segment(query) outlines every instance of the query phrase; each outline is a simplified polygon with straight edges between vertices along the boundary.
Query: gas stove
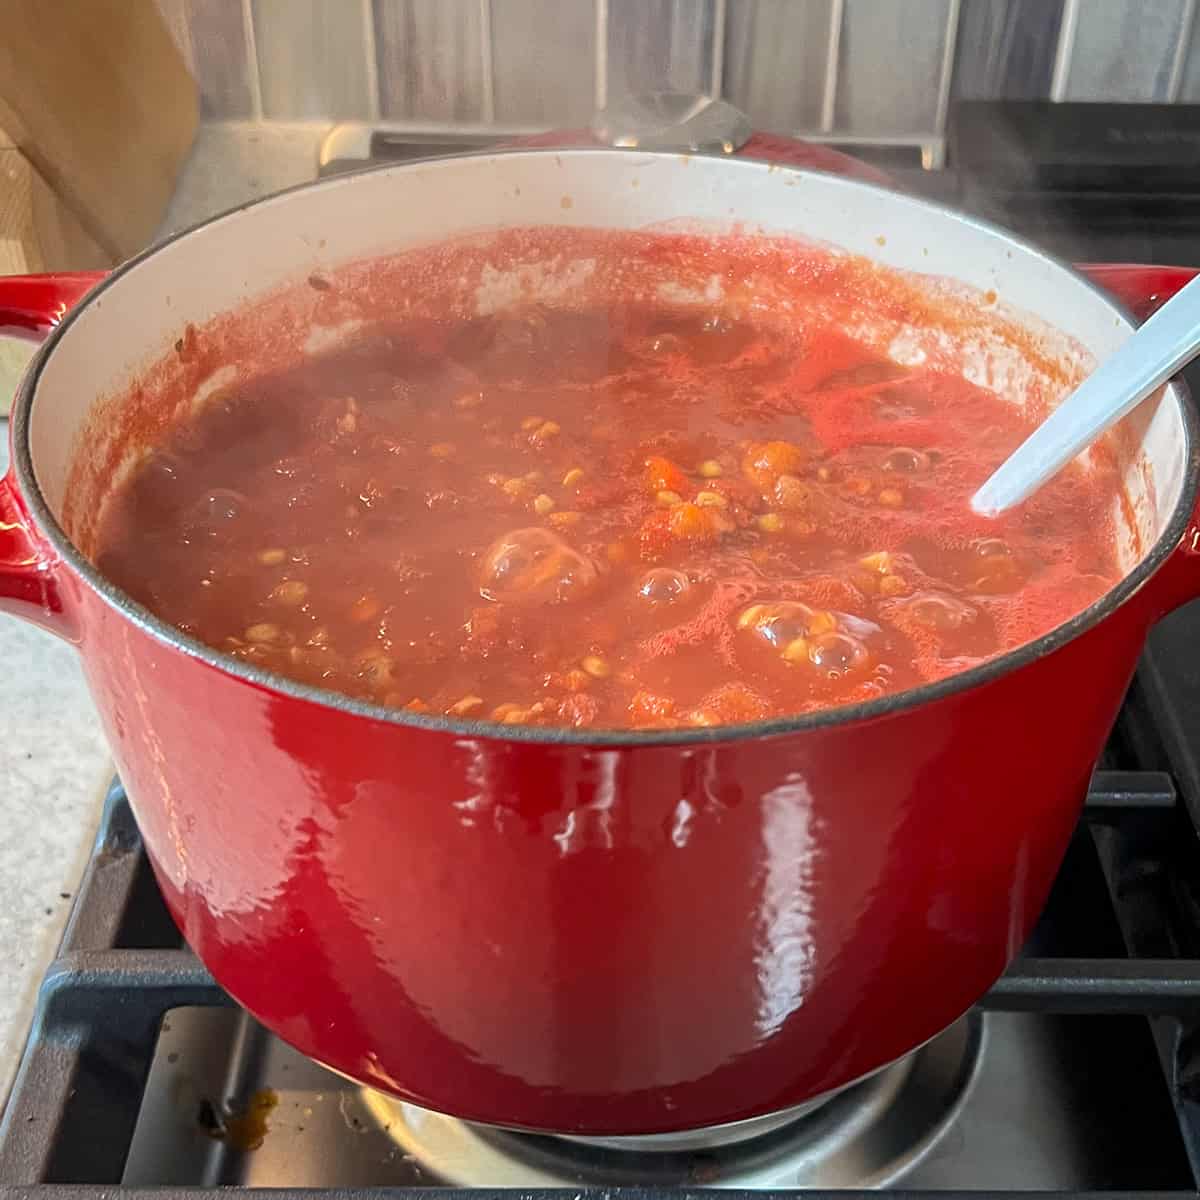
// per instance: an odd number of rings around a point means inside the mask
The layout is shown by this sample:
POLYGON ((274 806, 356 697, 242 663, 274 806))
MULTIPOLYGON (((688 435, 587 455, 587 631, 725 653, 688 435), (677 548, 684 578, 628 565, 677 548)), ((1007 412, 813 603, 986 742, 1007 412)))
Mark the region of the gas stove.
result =
MULTIPOLYGON (((815 1107, 681 1136, 595 1139, 540 1136, 461 1122, 361 1088, 294 1052, 234 1005, 182 943, 158 893, 121 784, 108 793, 101 830, 58 955, 44 982, 25 1056, 0 1126, 0 1194, 121 1199, 151 1187, 182 1198, 223 1186, 345 1197, 358 1189, 450 1190, 456 1197, 562 1188, 581 1198, 621 1188, 680 1195, 710 1188, 776 1191, 795 1188, 979 1193, 1149 1191, 1196 1195, 1200 1174, 1200 659, 1200 606, 1192 605, 1156 627, 1091 788, 1088 802, 1044 914, 1018 960, 976 1008, 913 1054, 815 1107)), ((1142 112, 963 106, 952 121, 948 168, 931 172, 888 149, 877 160, 915 189, 1001 220, 1077 259, 1200 263, 1200 223, 1145 182, 1154 177, 1177 198, 1200 187, 1182 161, 1155 177, 1155 157, 1173 138, 1137 132, 1177 128, 1142 112)), ((393 130, 358 140, 378 159, 462 148, 448 137, 413 148, 410 133, 393 130)))

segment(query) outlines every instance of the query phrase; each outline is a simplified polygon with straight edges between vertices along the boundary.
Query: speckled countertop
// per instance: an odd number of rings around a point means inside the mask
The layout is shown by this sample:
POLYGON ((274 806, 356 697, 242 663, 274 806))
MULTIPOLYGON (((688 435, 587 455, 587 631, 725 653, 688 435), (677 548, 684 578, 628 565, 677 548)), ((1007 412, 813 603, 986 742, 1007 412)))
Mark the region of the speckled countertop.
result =
MULTIPOLYGON (((59 939, 93 835, 103 791, 113 771, 75 654, 68 646, 22 622, 0 617, 0 938, 0 1102, 6 1094, 25 1039, 37 985, 59 939)), ((165 235, 260 195, 315 178, 322 126, 233 123, 202 127, 160 232, 165 235)), ((9 344, 0 352, 0 388, 9 396, 28 353, 9 344)), ((7 468, 8 423, 0 419, 0 470, 7 468)))

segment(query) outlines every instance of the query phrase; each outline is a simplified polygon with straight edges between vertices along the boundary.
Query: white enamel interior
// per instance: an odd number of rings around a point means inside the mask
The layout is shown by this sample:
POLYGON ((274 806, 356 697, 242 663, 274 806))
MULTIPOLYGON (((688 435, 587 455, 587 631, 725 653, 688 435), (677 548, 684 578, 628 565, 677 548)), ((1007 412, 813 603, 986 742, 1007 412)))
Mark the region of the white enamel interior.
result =
MULTIPOLYGON (((716 231, 740 228, 827 242, 894 268, 948 278, 998 297, 1000 304, 1061 331, 1061 354, 1084 370, 1087 355, 1102 358, 1128 336, 1131 328, 1115 306, 1069 270, 997 232, 923 202, 840 178, 745 161, 585 150, 560 152, 530 151, 432 161, 338 179, 274 198, 217 220, 159 249, 129 269, 81 312, 50 355, 40 376, 30 418, 30 443, 37 480, 51 511, 60 516, 73 451, 95 401, 120 391, 138 371, 167 352, 183 328, 316 271, 465 233, 511 226, 554 225, 630 229, 686 220, 716 231)), ((1184 485, 1185 442, 1179 396, 1169 391, 1134 414, 1143 449, 1126 463, 1126 481, 1138 535, 1127 529, 1122 550, 1126 570, 1168 524, 1184 485)), ((991 382, 1020 384, 1020 363, 990 361, 984 370, 991 382)), ((503 304, 506 290, 501 280, 480 306, 503 304)), ((548 287, 570 286, 560 263, 548 287)), ((328 342, 328 331, 313 330, 312 347, 328 342)), ((898 343, 892 352, 901 359, 912 348, 898 343)))

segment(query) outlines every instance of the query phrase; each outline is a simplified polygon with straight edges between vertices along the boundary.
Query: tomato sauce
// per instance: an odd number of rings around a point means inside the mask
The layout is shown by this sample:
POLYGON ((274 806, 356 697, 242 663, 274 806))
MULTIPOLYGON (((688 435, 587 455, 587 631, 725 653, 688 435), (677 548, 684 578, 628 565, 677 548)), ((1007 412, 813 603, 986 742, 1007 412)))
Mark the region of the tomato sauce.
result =
POLYGON ((422 316, 377 322, 337 348, 217 394, 171 428, 105 505, 94 556, 105 574, 153 612, 227 654, 303 682, 395 707, 505 723, 608 728, 700 726, 758 719, 871 699, 963 670, 1048 631, 1091 603, 1118 579, 1112 520, 1120 482, 1113 468, 1070 468, 1013 516, 995 525, 970 513, 969 495, 1030 429, 1020 410, 944 363, 901 366, 836 327, 713 305, 613 301, 568 311, 533 303, 467 320, 422 316))

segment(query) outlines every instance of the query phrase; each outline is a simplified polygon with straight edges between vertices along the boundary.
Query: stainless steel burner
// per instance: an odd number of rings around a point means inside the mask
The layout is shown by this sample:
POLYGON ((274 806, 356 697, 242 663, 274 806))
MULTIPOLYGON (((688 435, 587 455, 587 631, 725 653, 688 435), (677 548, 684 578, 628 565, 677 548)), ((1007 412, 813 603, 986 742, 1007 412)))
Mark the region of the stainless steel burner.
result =
MULTIPOLYGON (((613 1154, 551 1138, 531 1138, 492 1129, 456 1133, 460 1146, 485 1141, 506 1180, 538 1170, 544 1177, 602 1167, 652 1184, 656 1179, 717 1177, 717 1184, 832 1181, 889 1178, 911 1191, 1115 1191, 1190 1186, 1190 1174, 1147 1024, 1141 1017, 1064 1017, 991 1011, 981 1029, 953 1031, 934 1041, 911 1062, 829 1100, 824 1108, 743 1145, 713 1152, 613 1154), (885 1115, 879 1107, 884 1089, 899 1089, 893 1110, 885 1115)), ((447 1181, 429 1161, 421 1136, 430 1122, 455 1127, 443 1118, 413 1111, 408 1114, 300 1055, 235 1008, 172 1009, 162 1027, 124 1167, 124 1184, 148 1188, 232 1185, 252 1188, 435 1189, 447 1181), (213 1137, 212 1116, 245 1112, 264 1092, 276 1100, 261 1146, 213 1137)), ((502 1179, 487 1179, 489 1195, 502 1179)))
POLYGON ((814 1112, 833 1098, 842 1089, 836 1089, 807 1102, 781 1111, 742 1120, 703 1128, 660 1134, 621 1136, 587 1136, 560 1134, 555 1136, 561 1140, 595 1148, 622 1152, 631 1151, 640 1153, 645 1151, 674 1152, 723 1148, 764 1136, 814 1112))
POLYGON ((897 1182, 930 1152, 961 1108, 977 1070, 986 1037, 986 1018, 973 1012, 916 1052, 818 1105, 685 1135, 641 1138, 585 1138, 536 1135, 468 1123, 371 1092, 363 1093, 363 1106, 401 1150, 446 1184, 471 1187, 644 1186, 702 1185, 730 1188, 837 1187, 878 1187, 897 1182), (728 1132, 740 1125, 754 1126, 753 1136, 730 1141, 728 1132))

